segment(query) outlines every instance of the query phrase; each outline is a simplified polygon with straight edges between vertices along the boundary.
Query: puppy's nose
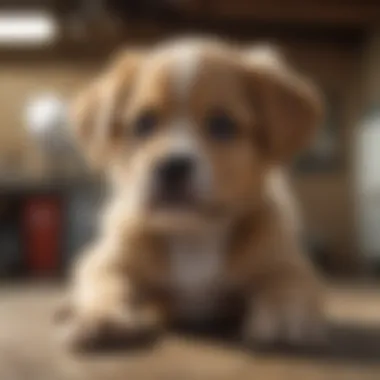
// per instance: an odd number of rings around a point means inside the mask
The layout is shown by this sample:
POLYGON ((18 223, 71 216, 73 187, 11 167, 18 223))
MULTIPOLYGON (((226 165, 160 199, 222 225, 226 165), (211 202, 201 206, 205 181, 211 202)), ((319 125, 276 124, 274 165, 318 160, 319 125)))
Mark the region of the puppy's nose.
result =
POLYGON ((170 187, 177 186, 183 184, 189 180, 192 174, 194 167, 194 160, 190 157, 182 155, 175 155, 167 158, 160 163, 157 169, 157 174, 159 179, 164 186, 170 187))

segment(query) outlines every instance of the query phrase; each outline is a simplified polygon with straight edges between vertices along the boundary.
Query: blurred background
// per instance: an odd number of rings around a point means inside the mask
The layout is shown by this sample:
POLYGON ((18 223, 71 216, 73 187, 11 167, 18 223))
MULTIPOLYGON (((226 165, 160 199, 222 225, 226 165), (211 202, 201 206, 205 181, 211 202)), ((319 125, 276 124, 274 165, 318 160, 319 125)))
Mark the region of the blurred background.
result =
POLYGON ((379 165, 380 128, 380 2, 368 0, 275 0, 259 1, 237 0, 147 0, 132 1, 108 0, 0 0, 0 165, 0 277, 19 278, 60 275, 81 246, 92 236, 96 212, 104 193, 100 182, 88 172, 65 135, 67 103, 75 92, 97 74, 111 54, 124 46, 150 44, 168 37, 185 34, 215 34, 246 44, 265 41, 280 46, 293 64, 314 79, 324 93, 327 111, 323 127, 310 149, 293 164, 294 185, 302 206, 306 228, 305 243, 310 247, 314 260, 328 273, 334 276, 375 276, 380 265, 380 173, 379 165))
POLYGON ((380 0, 84 0, 0 0, 0 378, 5 380, 78 379, 124 379, 127 372, 137 379, 219 379, 252 378, 252 372, 260 378, 276 379, 280 378, 326 380, 374 380, 380 378, 380 286, 376 283, 380 272, 380 0), (330 279, 327 295, 329 313, 338 329, 332 340, 335 349, 326 353, 325 360, 289 360, 275 356, 275 362, 255 355, 254 361, 247 361, 244 355, 225 351, 221 347, 205 350, 178 340, 145 359, 135 356, 129 362, 124 356, 110 365, 97 359, 96 365, 78 360, 69 364, 57 350, 48 326, 57 300, 61 298, 61 288, 45 280, 62 278, 74 257, 94 233, 97 212, 106 194, 102 181, 88 171, 67 135, 67 105, 73 95, 99 72, 110 55, 122 47, 151 44, 166 38, 190 33, 218 35, 247 45, 265 41, 279 46, 294 65, 315 80, 322 90, 326 101, 326 118, 312 146, 295 161, 291 171, 295 190, 302 207, 305 229, 304 240, 313 259, 330 279), (362 360, 373 360, 372 365, 364 366, 362 360), (334 354, 340 361, 336 363, 331 361, 334 354))

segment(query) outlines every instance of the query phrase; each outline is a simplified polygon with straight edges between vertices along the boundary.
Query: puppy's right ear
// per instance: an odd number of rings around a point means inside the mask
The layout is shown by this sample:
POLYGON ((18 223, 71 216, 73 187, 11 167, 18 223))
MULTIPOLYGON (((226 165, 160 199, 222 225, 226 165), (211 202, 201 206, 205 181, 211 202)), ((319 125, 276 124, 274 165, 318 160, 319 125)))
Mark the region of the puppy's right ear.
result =
POLYGON ((323 116, 323 102, 320 92, 312 82, 291 67, 276 49, 266 46, 257 46, 243 53, 243 62, 248 88, 248 92, 253 100, 252 104, 257 116, 257 132, 256 136, 260 136, 260 144, 265 155, 273 161, 279 163, 289 162, 294 156, 302 151, 310 143, 321 123, 323 116))
POLYGON ((101 76, 95 80, 77 95, 72 104, 70 115, 70 127, 76 141, 92 167, 102 170, 115 149, 120 126, 117 119, 117 116, 121 106, 126 104, 127 98, 143 56, 142 51, 129 51, 123 53, 111 62, 109 66, 101 76))

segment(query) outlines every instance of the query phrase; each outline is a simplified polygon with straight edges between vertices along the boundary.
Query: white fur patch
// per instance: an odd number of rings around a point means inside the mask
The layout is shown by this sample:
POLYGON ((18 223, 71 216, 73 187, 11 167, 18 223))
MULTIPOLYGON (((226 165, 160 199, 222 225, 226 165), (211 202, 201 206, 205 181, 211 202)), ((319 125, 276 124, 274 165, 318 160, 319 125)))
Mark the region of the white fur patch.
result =
POLYGON ((170 47, 170 53, 173 57, 171 69, 171 78, 174 91, 181 105, 185 105, 187 102, 196 76, 199 70, 201 59, 201 51, 200 46, 196 43, 187 43, 189 44, 175 45, 170 47))
POLYGON ((182 317, 193 319, 202 318, 212 313, 216 305, 218 296, 217 289, 219 288, 225 256, 226 242, 226 234, 224 229, 195 237, 180 237, 172 238, 169 243, 169 250, 171 265, 171 278, 177 299, 178 314, 182 317))
POLYGON ((191 120, 184 118, 173 120, 173 126, 168 136, 170 143, 169 154, 177 155, 175 154, 185 155, 195 161, 196 169, 192 182, 193 189, 200 198, 207 197, 211 184, 211 169, 210 164, 198 141, 194 133, 191 120))
POLYGON ((260 67, 276 69, 282 68, 283 64, 283 59, 279 52, 272 47, 267 45, 260 45, 252 48, 247 51, 246 57, 250 63, 252 63, 260 67))
POLYGON ((171 69, 171 85, 178 101, 176 118, 173 121, 172 139, 173 143, 173 151, 178 151, 193 156, 197 163, 197 172, 194 181, 194 190, 201 196, 206 196, 210 186, 211 176, 211 170, 207 159, 202 151, 200 146, 194 135, 194 128, 193 123, 188 106, 192 89, 199 71, 202 59, 202 48, 198 41, 187 41, 187 43, 170 46, 169 50, 173 57, 171 69))
MULTIPOLYGON (((208 196, 212 180, 212 175, 209 161, 198 140, 195 133, 194 119, 192 116, 192 112, 189 108, 191 94, 202 60, 202 41, 183 41, 183 43, 175 43, 162 46, 153 53, 152 59, 146 61, 142 70, 140 70, 141 76, 139 80, 143 82, 147 80, 147 86, 150 79, 149 73, 162 66, 163 70, 168 70, 170 88, 173 95, 173 99, 175 111, 171 116, 171 120, 168 120, 169 126, 167 129, 165 143, 165 154, 169 156, 178 154, 185 155, 194 160, 196 164, 196 171, 192 181, 192 189, 197 197, 204 198, 208 196)), ((155 188, 156 184, 154 178, 149 188, 155 188)))
POLYGON ((169 133, 170 145, 170 149, 173 154, 180 153, 186 155, 197 157, 200 155, 200 151, 199 146, 192 131, 191 121, 185 118, 181 118, 173 121, 173 126, 169 133))

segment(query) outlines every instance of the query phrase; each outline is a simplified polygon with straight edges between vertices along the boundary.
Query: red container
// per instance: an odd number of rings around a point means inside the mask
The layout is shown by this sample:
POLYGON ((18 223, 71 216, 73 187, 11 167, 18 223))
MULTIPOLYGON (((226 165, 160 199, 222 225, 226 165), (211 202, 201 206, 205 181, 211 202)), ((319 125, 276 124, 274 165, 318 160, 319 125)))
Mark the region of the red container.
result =
POLYGON ((60 198, 52 196, 31 197, 26 203, 24 210, 24 216, 25 250, 27 265, 30 272, 35 275, 53 275, 58 272, 59 264, 60 250, 62 231, 62 210, 60 198))

